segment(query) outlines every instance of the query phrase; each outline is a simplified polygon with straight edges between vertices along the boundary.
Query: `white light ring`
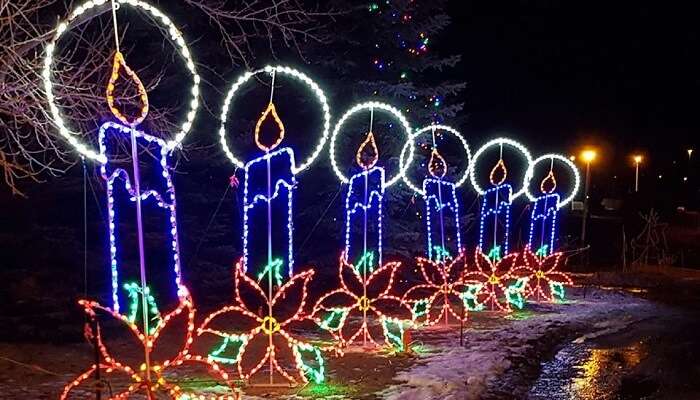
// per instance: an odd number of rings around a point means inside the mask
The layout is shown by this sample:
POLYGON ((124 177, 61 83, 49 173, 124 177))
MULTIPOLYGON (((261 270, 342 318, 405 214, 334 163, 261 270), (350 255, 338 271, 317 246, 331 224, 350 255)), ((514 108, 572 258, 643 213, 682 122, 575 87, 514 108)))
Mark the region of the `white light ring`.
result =
MULTIPOLYGON (((458 138, 466 152, 468 164, 463 174, 455 184, 456 188, 461 186, 465 183, 469 176, 469 171, 471 167, 471 161, 472 157, 470 148, 466 140, 459 131, 449 126, 437 124, 435 125, 430 125, 417 130, 403 148, 400 156, 400 160, 402 163, 409 146, 409 143, 413 143, 415 150, 415 141, 418 137, 420 135, 433 129, 446 131, 453 134, 458 138)), ((420 195, 424 197, 424 191, 411 182, 407 174, 403 174, 403 180, 407 186, 420 195)))
MULTIPOLYGON (((54 123, 57 125, 60 134, 80 153, 87 158, 95 160, 103 164, 107 162, 106 157, 78 140, 77 133, 71 131, 66 127, 65 122, 55 101, 53 90, 53 82, 51 81, 53 61, 53 55, 58 40, 68 29, 70 24, 87 11, 95 7, 105 4, 109 0, 89 0, 74 9, 66 20, 59 23, 51 41, 47 46, 42 75, 44 83, 44 88, 54 123)), ((191 90, 192 98, 189 104, 190 108, 180 129, 173 139, 166 142, 169 151, 173 149, 179 145, 191 129, 199 104, 199 89, 200 77, 197 73, 195 64, 182 35, 170 19, 157 8, 140 0, 115 0, 118 4, 133 6, 150 13, 154 20, 160 21, 167 29, 171 38, 177 45, 179 52, 192 76, 193 82, 191 90)))
MULTIPOLYGON (((528 168, 529 168, 533 161, 532 157, 528 149, 523 145, 516 141, 509 138, 502 138, 496 138, 491 140, 479 148, 474 154, 472 158, 469 170, 470 172, 470 178, 472 185, 479 195, 483 195, 486 191, 479 186, 476 177, 476 166, 479 158, 489 147, 496 145, 509 145, 523 154, 527 162, 528 168)), ((522 189, 512 194, 510 200, 512 201, 527 191, 524 184, 522 189)))
POLYGON ((532 178, 533 178, 535 165, 540 162, 548 160, 556 160, 561 161, 573 171, 574 179, 574 186, 569 196, 559 201, 557 208, 562 208, 574 199, 580 188, 581 177, 577 167, 570 159, 562 155, 552 153, 540 156, 530 163, 525 175, 523 183, 524 184, 526 196, 532 201, 536 201, 537 197, 530 192, 529 185, 532 178))
POLYGON ((335 150, 337 138, 342 126, 351 115, 364 110, 379 109, 388 112, 398 119, 401 124, 406 135, 407 140, 410 146, 410 152, 408 160, 405 164, 400 161, 400 169, 398 174, 386 181, 384 187, 389 187, 402 179, 413 159, 414 147, 413 141, 411 141, 411 129, 407 119, 398 109, 388 104, 380 102, 371 101, 358 104, 349 109, 339 120, 335 126, 331 136, 330 151, 331 164, 334 171, 342 183, 348 183, 350 179, 343 174, 338 165, 335 155, 335 150))
POLYGON ((313 91, 320 103, 323 111, 323 132, 320 140, 313 152, 304 162, 297 166, 294 166, 293 173, 296 174, 308 168, 315 160, 321 152, 328 138, 330 127, 330 111, 325 94, 321 88, 309 77, 305 74, 295 69, 284 66, 266 66, 262 69, 247 72, 240 76, 232 85, 225 98, 220 118, 221 122, 219 133, 220 135, 220 142, 225 153, 231 162, 238 168, 245 168, 245 163, 234 155, 229 146, 226 136, 226 129, 225 127, 231 102, 234 96, 241 86, 254 76, 260 73, 271 73, 288 75, 304 83, 313 91))

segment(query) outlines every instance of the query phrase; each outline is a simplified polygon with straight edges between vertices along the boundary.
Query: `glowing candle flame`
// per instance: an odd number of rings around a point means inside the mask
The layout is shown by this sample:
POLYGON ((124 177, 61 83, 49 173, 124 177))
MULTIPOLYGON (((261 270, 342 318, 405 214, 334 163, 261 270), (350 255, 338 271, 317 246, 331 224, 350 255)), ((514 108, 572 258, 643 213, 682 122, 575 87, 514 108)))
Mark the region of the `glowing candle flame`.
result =
POLYGON ((109 107, 114 116, 124 124, 131 126, 135 126, 141 123, 147 116, 149 109, 149 104, 146 90, 137 74, 126 64, 123 54, 117 50, 114 57, 111 75, 107 87, 106 96, 109 107), (139 114, 132 121, 118 109, 114 101, 114 92, 116 88, 116 84, 121 68, 126 73, 136 86, 138 91, 138 95, 142 104, 139 114))
POLYGON ((503 161, 503 159, 499 159, 498 163, 494 167, 490 172, 489 179, 492 185, 496 186, 500 185, 504 183, 507 177, 507 170, 503 161), (496 180, 495 177, 498 173, 502 174, 500 180, 496 180))
POLYGON ((436 147, 434 147, 431 152, 431 155, 428 166, 429 172, 434 178, 445 178, 447 168, 445 159, 441 156, 436 147))
POLYGON ((373 132, 369 131, 365 139, 361 144, 358 149, 356 155, 356 161, 359 166, 366 170, 368 170, 376 164, 378 160, 378 149, 375 140, 373 132))
POLYGON ((268 152, 277 147, 283 139, 285 135, 285 128, 283 123, 279 117, 274 103, 270 102, 265 110, 257 122, 255 129, 255 141, 257 146, 263 151, 268 152), (271 115, 278 128, 278 134, 276 140, 271 145, 267 146, 261 142, 260 132, 262 125, 271 115))
POLYGON ((541 181, 540 187, 540 191, 544 194, 550 194, 554 192, 556 188, 557 184, 555 177, 552 170, 550 170, 546 177, 541 181), (546 188, 548 184, 548 182, 551 187, 548 189, 546 188))

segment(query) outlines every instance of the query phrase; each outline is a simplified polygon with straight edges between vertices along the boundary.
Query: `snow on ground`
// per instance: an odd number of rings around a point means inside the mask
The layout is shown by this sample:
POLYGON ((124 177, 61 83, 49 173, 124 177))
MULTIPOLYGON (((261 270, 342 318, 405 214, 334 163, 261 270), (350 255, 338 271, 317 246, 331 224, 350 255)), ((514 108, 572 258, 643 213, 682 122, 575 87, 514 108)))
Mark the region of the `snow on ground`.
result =
MULTIPOLYGON (((570 292, 570 301, 564 304, 529 304, 526 310, 507 315, 495 313, 472 313, 464 332, 465 347, 459 347, 459 326, 452 325, 448 330, 441 325, 412 331, 415 352, 413 356, 348 351, 343 358, 328 358, 327 384, 316 387, 287 389, 271 393, 267 390, 244 388, 244 399, 276 398, 281 399, 385 399, 390 400, 483 399, 523 398, 536 378, 542 361, 552 356, 556 347, 575 339, 582 341, 623 330, 631 324, 665 312, 662 306, 619 292, 589 288, 586 298, 580 288, 570 292)), ((62 386, 91 363, 91 350, 86 344, 61 345, 0 343, 0 398, 55 399, 62 386), (24 364, 15 364, 14 359, 24 364)))
MULTIPOLYGON (((547 336, 576 334, 579 341, 624 329, 631 324, 659 313, 658 307, 650 302, 619 293, 589 289, 588 296, 584 299, 580 290, 576 290, 568 303, 555 305, 543 304, 529 306, 534 312, 519 312, 505 318, 487 313, 473 315, 472 323, 465 332, 465 347, 461 348, 453 332, 430 330, 421 332, 420 336, 432 335, 430 350, 414 365, 406 370, 399 372, 395 379, 399 383, 391 386, 380 393, 386 400, 411 400, 442 399, 447 400, 487 398, 490 392, 498 392, 502 376, 508 372, 511 366, 521 368, 525 358, 530 357, 538 342, 553 338, 547 336)), ((556 346, 557 340, 551 342, 556 346)))

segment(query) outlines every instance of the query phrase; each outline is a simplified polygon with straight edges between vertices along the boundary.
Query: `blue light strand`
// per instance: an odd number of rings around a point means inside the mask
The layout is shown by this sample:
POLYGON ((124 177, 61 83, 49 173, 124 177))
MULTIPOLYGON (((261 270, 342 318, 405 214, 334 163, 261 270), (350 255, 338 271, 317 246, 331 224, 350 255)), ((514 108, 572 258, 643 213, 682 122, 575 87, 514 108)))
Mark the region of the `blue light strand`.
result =
MULTIPOLYGON (((432 231, 432 220, 431 216, 433 210, 440 212, 446 207, 452 212, 452 217, 455 222, 457 249, 451 254, 459 254, 462 250, 462 246, 459 219, 459 204, 456 194, 456 186, 454 183, 432 178, 426 178, 423 182, 423 190, 426 208, 427 241, 428 251, 428 259, 432 259, 433 246, 432 231), (434 190, 442 191, 443 186, 449 188, 449 192, 447 201, 441 200, 442 194, 440 191, 438 194, 433 193, 434 190)), ((443 250, 446 250, 444 244, 442 243, 443 250)))
POLYGON ((273 194, 269 196, 266 194, 255 194, 249 201, 249 184, 250 186, 249 176, 250 168, 259 163, 266 163, 273 158, 287 156, 293 169, 295 165, 294 153, 292 149, 287 147, 270 152, 263 155, 246 163, 244 167, 244 197, 243 202, 244 206, 243 235, 243 258, 244 272, 248 270, 248 259, 249 235, 250 229, 248 223, 249 215, 258 203, 268 204, 280 195, 280 188, 284 186, 287 190, 287 222, 288 242, 287 246, 288 252, 288 273, 290 277, 293 275, 294 257, 293 259, 293 190, 296 186, 296 181, 295 176, 292 171, 291 182, 287 182, 282 178, 277 179, 274 184, 275 190, 273 194))
MULTIPOLYGON (((484 241, 485 225, 487 217, 494 215, 495 223, 497 224, 499 215, 502 213, 502 208, 506 209, 503 217, 505 220, 505 229, 503 235, 503 245, 504 251, 502 256, 508 255, 510 220, 510 216, 512 192, 512 188, 510 184, 502 184, 489 189, 484 192, 480 214, 479 250, 484 251, 484 241), (505 200, 496 198, 497 204, 493 207, 489 207, 488 202, 490 199, 490 195, 493 191, 497 197, 499 192, 505 188, 507 191, 507 196, 503 196, 505 200)), ((497 245, 498 238, 495 237, 493 245, 497 245)))
POLYGON ((350 236, 352 216, 360 209, 365 215, 373 206, 376 202, 377 212, 378 235, 377 242, 377 255, 378 265, 382 265, 382 206, 385 187, 385 170, 381 167, 376 166, 352 176, 349 182, 349 187, 345 203, 346 216, 345 223, 345 252, 346 256, 350 257, 351 242, 350 236), (363 204, 364 198, 360 201, 354 200, 355 187, 354 183, 356 179, 361 179, 366 182, 363 188, 363 194, 367 184, 369 175, 375 173, 379 173, 379 190, 371 190, 367 196, 367 202, 363 204))
MULTIPOLYGON (((548 245, 545 252, 542 256, 551 255, 554 251, 554 246, 556 234, 558 210, 559 210, 560 195, 556 193, 552 194, 547 194, 539 197, 533 202, 530 220, 530 224, 528 244, 528 249, 533 250, 533 240, 535 237, 535 229, 540 229, 540 249, 546 244, 548 245), (547 226, 548 220, 551 225, 548 238, 545 231, 547 226), (540 226, 536 226, 540 220, 540 226)), ((539 247, 537 251, 539 252, 539 247)))
POLYGON ((119 312, 120 308, 119 295, 119 275, 118 244, 115 222, 116 218, 114 192, 116 179, 122 179, 131 201, 135 201, 138 196, 143 200, 153 197, 159 207, 165 209, 169 212, 170 232, 169 230, 175 280, 178 296, 182 297, 185 293, 181 278, 181 271, 179 251, 179 241, 177 227, 175 189, 170 172, 171 168, 168 161, 168 146, 164 140, 147 134, 139 130, 110 121, 103 124, 99 127, 98 140, 100 151, 100 155, 108 161, 100 166, 101 176, 106 182, 107 190, 108 225, 110 249, 110 262, 112 293, 112 307, 115 312, 119 312), (108 175, 107 168, 110 164, 107 158, 107 147, 105 141, 108 130, 115 130, 121 134, 126 134, 130 137, 132 133, 135 137, 157 145, 160 150, 160 158, 159 162, 162 170, 161 175, 164 179, 170 197, 169 201, 165 200, 162 195, 154 190, 149 190, 140 194, 137 194, 131 183, 128 173, 122 168, 118 168, 108 175))

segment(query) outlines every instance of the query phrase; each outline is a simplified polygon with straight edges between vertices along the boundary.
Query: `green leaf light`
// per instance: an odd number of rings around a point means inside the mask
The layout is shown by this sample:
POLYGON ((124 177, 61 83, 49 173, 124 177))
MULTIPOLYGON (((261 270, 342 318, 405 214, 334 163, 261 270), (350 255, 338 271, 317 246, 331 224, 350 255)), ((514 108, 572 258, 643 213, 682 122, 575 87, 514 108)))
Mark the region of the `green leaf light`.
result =
POLYGON ((309 381, 319 384, 323 382, 325 372, 324 361, 320 349, 315 346, 306 343, 298 342, 292 346, 292 348, 298 368, 303 372, 309 381))
POLYGON ((403 341, 404 335, 404 325, 405 321, 399 319, 387 317, 382 317, 381 322, 384 332, 385 337, 388 342, 392 347, 399 352, 403 352, 405 350, 403 341))
POLYGON ((365 252, 358 262, 355 265, 355 271, 357 274, 361 274, 363 268, 369 269, 371 273, 374 269, 374 252, 370 251, 365 252))
POLYGON ((330 331, 337 331, 342 327, 349 312, 350 308, 334 308, 323 318, 319 324, 320 328, 330 331))
POLYGON ((248 335, 238 335, 232 334, 226 336, 221 344, 209 354, 208 358, 213 361, 225 364, 235 364, 239 362, 242 354, 242 350, 248 342, 248 335))
POLYGON ((487 256, 490 260, 495 261, 499 261, 502 259, 501 250, 501 246, 499 245, 495 245, 489 252, 487 256))
POLYGON ((507 288, 505 292, 507 301, 512 304, 519 309, 521 309, 524 307, 525 301, 523 294, 527 285, 528 280, 527 276, 522 278, 518 278, 515 283, 507 288))
POLYGON ((260 274, 258 274, 258 284, 266 274, 274 274, 273 276, 278 286, 281 286, 283 278, 280 271, 283 263, 281 259, 275 259, 268 263, 260 274))
POLYGON ((482 289, 484 285, 480 283, 476 284, 468 284, 466 291, 461 294, 462 301, 466 309, 470 311, 481 311, 484 309, 484 305, 478 302, 478 295, 482 289))
POLYGON ((433 246, 434 254, 434 261, 438 263, 441 263, 450 258, 452 258, 450 254, 444 247, 436 245, 437 246, 433 246))
POLYGON ((429 310, 428 306, 429 302, 428 299, 423 299, 416 301, 415 304, 414 303, 412 310, 413 319, 415 320, 420 317, 427 314, 429 310))
MULTIPOLYGON (((141 286, 134 282, 129 283, 125 283, 123 287, 127 291, 127 295, 130 301, 128 319, 131 324, 135 323, 139 309, 140 302, 142 301, 142 293, 141 286)), ((156 327, 161 323, 161 316, 156 304, 155 299, 150 293, 150 289, 147 285, 145 288, 146 301, 148 306, 148 314, 149 320, 154 323, 149 329, 148 334, 154 334, 156 327)))
POLYGON ((549 281, 550 289, 553 298, 557 298, 560 300, 565 300, 565 291, 564 284, 554 281, 549 281))

